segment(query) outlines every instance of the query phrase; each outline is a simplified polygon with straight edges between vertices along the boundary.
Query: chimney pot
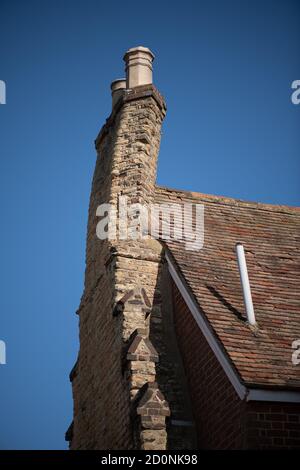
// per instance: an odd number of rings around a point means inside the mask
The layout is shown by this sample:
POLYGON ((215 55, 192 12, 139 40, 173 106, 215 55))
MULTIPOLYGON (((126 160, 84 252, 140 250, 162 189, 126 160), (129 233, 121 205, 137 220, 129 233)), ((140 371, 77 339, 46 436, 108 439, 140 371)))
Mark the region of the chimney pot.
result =
POLYGON ((120 79, 118 79, 114 80, 111 84, 112 104, 113 109, 115 105, 119 99, 122 95, 126 87, 126 79, 124 78, 120 79))
POLYGON ((139 86, 143 85, 152 84, 152 63, 154 59, 154 55, 151 50, 142 46, 132 48, 127 51, 124 56, 126 75, 126 88, 129 89, 139 86))

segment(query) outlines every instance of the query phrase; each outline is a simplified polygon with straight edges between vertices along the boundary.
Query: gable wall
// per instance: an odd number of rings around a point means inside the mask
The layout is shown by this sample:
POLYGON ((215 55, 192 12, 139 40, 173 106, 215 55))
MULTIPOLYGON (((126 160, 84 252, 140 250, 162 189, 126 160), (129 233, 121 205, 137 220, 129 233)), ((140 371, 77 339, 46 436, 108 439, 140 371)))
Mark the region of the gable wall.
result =
POLYGON ((173 295, 175 328, 187 378, 192 403, 192 407, 197 429, 198 447, 206 449, 237 449, 300 448, 300 404, 253 402, 246 403, 240 400, 207 342, 174 283, 172 281, 173 295))
POLYGON ((220 449, 243 448, 244 443, 243 426, 244 405, 241 401, 229 382, 223 370, 207 342, 174 283, 173 284, 174 317, 178 340, 184 364, 192 402, 193 413, 197 428, 198 447, 206 449, 220 449))

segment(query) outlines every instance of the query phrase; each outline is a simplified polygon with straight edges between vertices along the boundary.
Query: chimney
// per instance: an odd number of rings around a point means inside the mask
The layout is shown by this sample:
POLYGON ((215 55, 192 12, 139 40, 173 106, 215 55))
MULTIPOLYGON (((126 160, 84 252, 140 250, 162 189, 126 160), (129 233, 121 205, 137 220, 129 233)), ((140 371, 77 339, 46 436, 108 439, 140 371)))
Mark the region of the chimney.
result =
POLYGON ((113 109, 115 105, 119 99, 123 94, 123 93, 126 88, 126 79, 124 78, 120 79, 118 79, 114 80, 111 84, 112 104, 113 109))
POLYGON ((131 89, 139 86, 144 85, 152 84, 152 63, 154 59, 154 54, 148 48, 141 46, 137 46, 139 47, 132 48, 127 51, 124 56, 124 60, 126 65, 126 88, 131 89))
POLYGON ((80 354, 71 374, 74 404, 74 423, 67 434, 71 449, 117 449, 166 450, 168 440, 172 442, 182 437, 184 444, 190 439, 187 447, 192 449, 192 438, 184 427, 170 426, 166 427, 165 418, 173 408, 184 421, 190 420, 185 408, 185 387, 180 371, 179 360, 173 356, 172 344, 176 341, 165 327, 165 315, 170 315, 163 309, 161 293, 164 287, 164 266, 161 243, 146 236, 135 237, 139 232, 144 235, 137 225, 141 220, 145 224, 143 217, 149 206, 155 202, 157 158, 160 144, 162 123, 166 113, 166 105, 163 97, 152 83, 152 62, 154 57, 151 51, 144 47, 129 49, 125 55, 126 69, 126 79, 116 80, 111 84, 113 111, 107 119, 95 141, 97 157, 91 192, 89 210, 84 291, 78 313, 80 317, 80 354), (100 213, 105 224, 116 221, 116 233, 102 239, 97 237, 100 213), (162 390, 166 390, 172 401, 168 404, 155 382, 157 376, 162 390), (174 382, 178 391, 175 395, 171 387, 174 382), (136 361, 136 355, 142 353, 142 360, 136 361), (153 330, 155 338, 155 346, 151 344, 153 330), (105 373, 99 376, 99 366, 105 373), (95 394, 102 399, 94 400, 95 394), (153 321, 150 312, 155 312, 153 321), (160 360, 157 370, 155 363, 160 360), (166 371, 161 377, 160 370, 166 371), (158 344, 158 356, 155 348, 158 344), (143 333, 135 333, 141 329, 143 333))

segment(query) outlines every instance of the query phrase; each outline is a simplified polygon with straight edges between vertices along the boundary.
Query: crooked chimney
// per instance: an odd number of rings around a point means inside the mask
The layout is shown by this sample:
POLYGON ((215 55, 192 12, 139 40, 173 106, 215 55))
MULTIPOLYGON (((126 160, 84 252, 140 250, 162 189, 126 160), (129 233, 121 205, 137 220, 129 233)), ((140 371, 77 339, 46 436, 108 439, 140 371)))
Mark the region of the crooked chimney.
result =
POLYGON ((164 384, 158 371, 166 369, 171 360, 161 346, 166 341, 162 324, 162 301, 159 292, 162 288, 162 246, 158 241, 147 239, 135 239, 136 227, 136 215, 141 206, 146 208, 154 202, 157 163, 161 134, 161 126, 166 113, 165 101, 152 82, 152 63, 155 55, 147 48, 140 46, 128 50, 124 55, 126 78, 113 81, 111 85, 113 110, 95 140, 97 158, 90 200, 86 257, 85 287, 78 313, 80 317, 80 354, 70 376, 72 382, 74 403, 74 421, 67 434, 71 449, 133 449, 166 449, 167 439, 177 439, 178 430, 173 427, 168 436, 166 418, 170 409, 178 409, 175 396, 168 383, 178 383, 177 367, 169 367, 171 376, 164 378, 164 384), (121 196, 126 198, 128 210, 125 235, 108 238, 97 237, 97 228, 100 215, 98 209, 109 206, 119 210, 121 196), (150 339, 150 328, 154 329, 151 312, 155 312, 159 324, 155 326, 155 337, 150 339), (160 388, 168 392, 164 398, 160 388))

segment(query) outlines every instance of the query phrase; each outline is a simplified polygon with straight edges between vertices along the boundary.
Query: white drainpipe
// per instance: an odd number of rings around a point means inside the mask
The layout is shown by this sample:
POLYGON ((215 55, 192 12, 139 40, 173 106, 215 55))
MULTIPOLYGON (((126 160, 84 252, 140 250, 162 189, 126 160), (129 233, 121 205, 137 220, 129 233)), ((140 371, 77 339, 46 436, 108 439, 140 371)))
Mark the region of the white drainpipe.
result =
POLYGON ((248 321, 250 325, 256 325, 255 315, 253 305, 251 292, 246 262, 244 248, 241 243, 236 243, 236 252, 239 270, 242 287, 245 307, 248 321))

